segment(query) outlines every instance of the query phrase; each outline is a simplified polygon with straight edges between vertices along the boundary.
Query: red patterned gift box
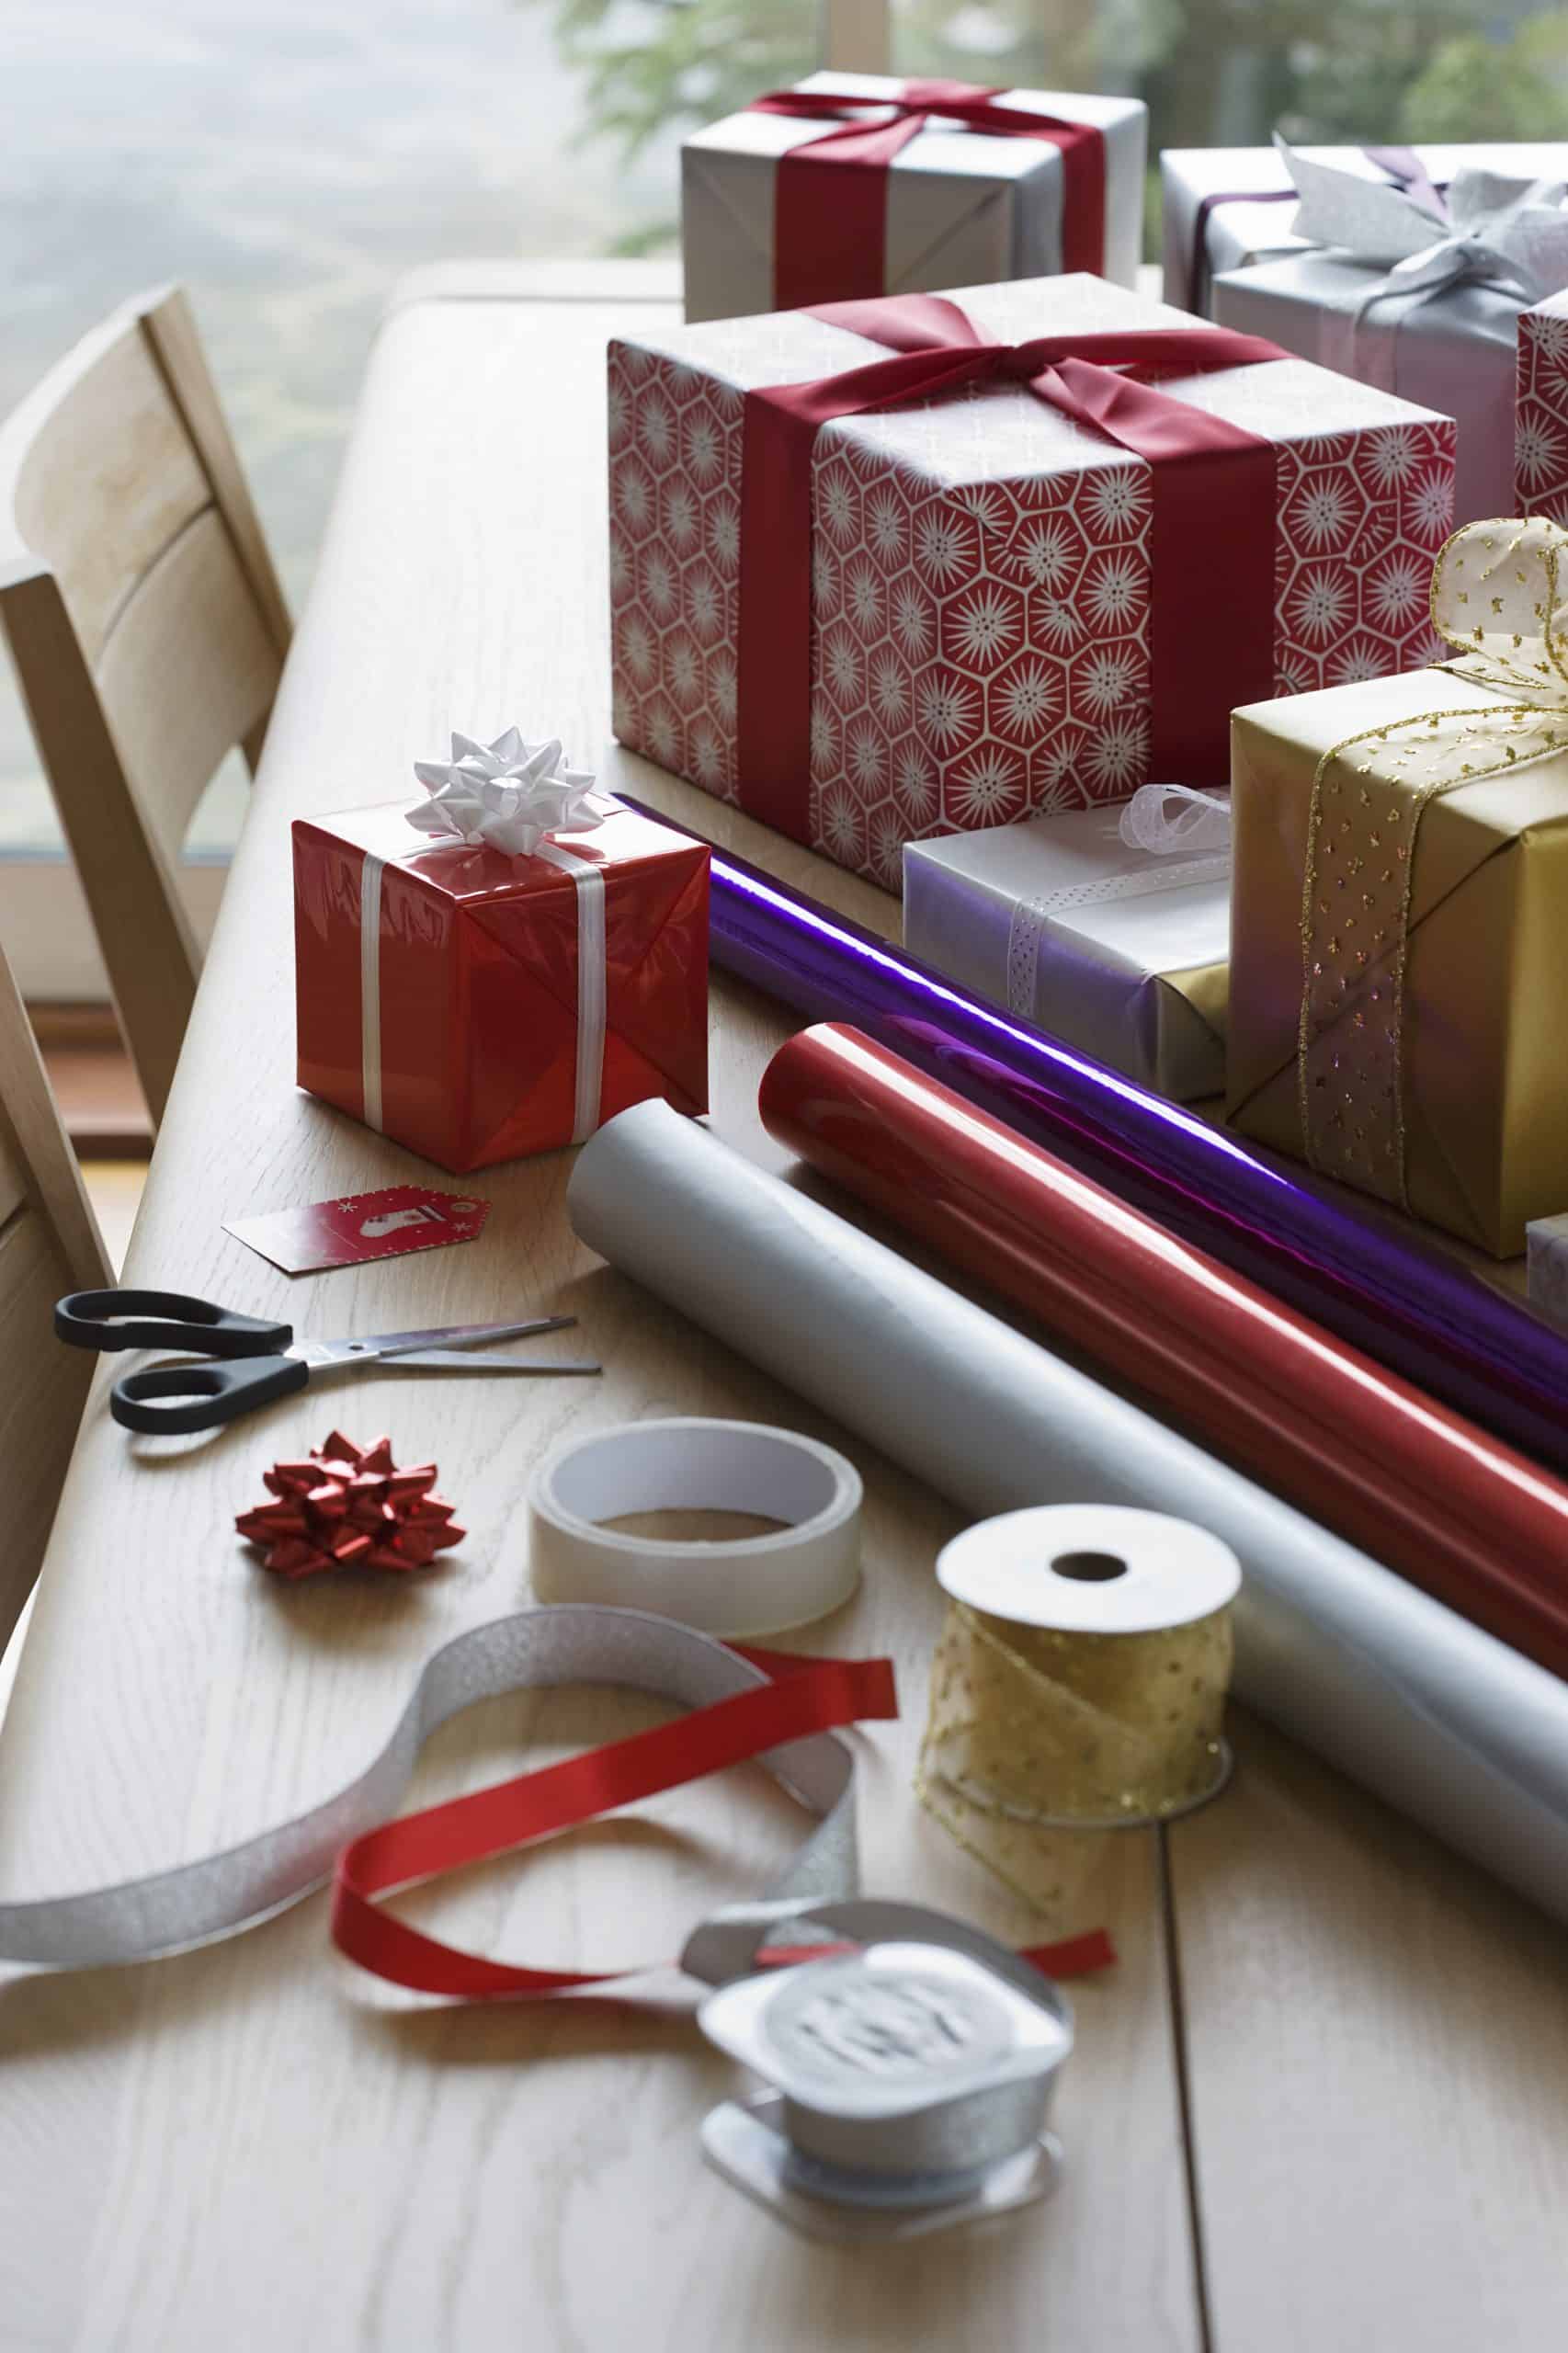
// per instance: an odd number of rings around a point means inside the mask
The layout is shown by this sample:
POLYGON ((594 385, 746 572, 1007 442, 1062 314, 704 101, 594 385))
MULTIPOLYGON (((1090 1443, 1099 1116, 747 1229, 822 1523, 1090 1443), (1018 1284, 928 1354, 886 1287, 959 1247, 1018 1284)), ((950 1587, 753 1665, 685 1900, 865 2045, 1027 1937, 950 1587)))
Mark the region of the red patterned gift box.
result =
POLYGON ((1557 294, 1519 314, 1517 358, 1514 461, 1516 513, 1542 517, 1568 528, 1568 294, 1557 294))
POLYGON ((460 1173, 574 1142, 631 1104, 659 1096, 688 1114, 707 1108, 708 849, 603 798, 595 829, 547 838, 534 856, 512 855, 485 842, 437 841, 411 829, 407 800, 294 823, 299 1084, 447 1169, 460 1173))
POLYGON ((1226 780, 1229 711, 1236 703, 1418 665, 1432 648, 1426 588, 1452 510, 1453 431, 1449 420, 1087 277, 1069 277, 703 324, 609 347, 610 559, 616 732, 624 743, 892 889, 905 841, 1127 795, 1153 774, 1198 784, 1226 780))

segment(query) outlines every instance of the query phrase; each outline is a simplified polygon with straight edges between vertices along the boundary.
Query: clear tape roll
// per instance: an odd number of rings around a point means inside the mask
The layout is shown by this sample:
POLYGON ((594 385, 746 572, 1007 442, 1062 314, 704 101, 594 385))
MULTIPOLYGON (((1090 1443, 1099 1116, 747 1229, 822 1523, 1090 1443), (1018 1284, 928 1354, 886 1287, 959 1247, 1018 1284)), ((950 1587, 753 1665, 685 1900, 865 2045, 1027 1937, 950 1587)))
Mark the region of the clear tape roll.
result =
POLYGON ((1231 1768, 1221 1726, 1233 1658, 1231 1605, 1242 1583, 1239 1563, 1227 1545, 1185 1520, 1129 1507, 1063 1506, 1020 1510, 979 1523, 944 1548, 937 1574, 952 1604, 933 1656, 928 1719, 915 1779, 920 1801, 962 1846, 1029 1902, 1041 1900, 1040 1873, 1053 1874, 1057 1858, 1040 1847, 1039 1830, 1130 1827, 1184 1813, 1219 1792, 1231 1768))
POLYGON ((812 1438, 766 1425, 695 1416, 629 1423, 569 1442, 539 1467, 529 1489, 533 1586, 538 1599, 637 1608, 729 1640, 775 1634, 810 1623, 841 1606, 858 1586, 862 1485, 856 1469, 841 1453, 812 1438), (781 1523, 767 1532, 717 1540, 653 1538, 603 1525, 626 1516, 671 1509, 743 1513, 781 1523))

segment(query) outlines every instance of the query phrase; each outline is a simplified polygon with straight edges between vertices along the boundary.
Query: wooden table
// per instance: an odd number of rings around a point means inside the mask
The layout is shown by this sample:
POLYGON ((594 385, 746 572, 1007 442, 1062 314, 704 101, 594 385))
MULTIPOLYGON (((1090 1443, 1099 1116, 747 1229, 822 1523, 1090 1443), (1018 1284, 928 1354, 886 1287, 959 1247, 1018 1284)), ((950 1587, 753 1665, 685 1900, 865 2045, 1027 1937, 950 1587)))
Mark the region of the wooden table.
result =
MULTIPOLYGON (((987 2231, 884 2255, 832 2251, 789 2237, 702 2167, 695 2127, 730 2076, 688 2023, 551 2009, 411 2007, 335 1961, 319 1897, 235 1941, 137 1970, 0 1980, 0 2347, 189 2353, 387 2348, 458 2353, 979 2347, 986 2353, 1543 2353, 1568 2314, 1568 2020, 1561 1932, 1278 1737, 1243 1719, 1238 1780, 1223 1802, 1163 1837, 1136 1832, 1085 1846, 1074 1920, 1113 1929, 1120 1967, 1076 1991, 1081 2039, 1057 2110, 1070 2166, 1054 2203, 987 2231)), ((421 280, 406 290, 380 339, 313 597, 298 638, 126 1270, 328 1333, 569 1306, 608 1369, 603 1383, 492 1384, 403 1375, 306 1397, 161 1458, 108 1421, 101 1376, 84 1425, 0 1752, 0 1893, 47 1893, 144 1872, 286 1817, 345 1781, 389 1730, 417 1665, 442 1637, 527 1603, 524 1484, 540 1451, 570 1429, 644 1413, 738 1413, 821 1431, 861 1463, 869 1503, 864 1593, 815 1639, 898 1659, 906 1716, 863 1737, 860 1813, 868 1887, 949 1904, 1009 1937, 1041 1932, 917 1810, 909 1790, 949 1509, 576 1247, 561 1211, 568 1154, 485 1172, 493 1219, 482 1243, 290 1284, 223 1233, 223 1217, 425 1174, 404 1153, 293 1090, 289 819, 397 792, 453 722, 488 736, 515 718, 586 750, 606 733, 600 363, 607 332, 670 315, 658 273, 608 267, 589 283, 514 267, 421 280), (320 1439, 333 1420, 438 1463, 472 1537, 437 1574, 405 1586, 277 1587, 248 1564, 231 1529, 267 1463, 320 1439)), ((605 1964, 670 1952, 704 1905, 758 1884, 796 1824, 752 1772, 410 1904, 453 1938, 514 1956, 605 1964)), ((448 1793, 657 1715, 652 1703, 575 1691, 485 1706, 428 1751, 417 1794, 448 1793)), ((893 903, 621 754, 603 770, 865 920, 893 927, 893 903)), ((713 997, 715 1125, 757 1160, 782 1165, 755 1120, 756 1079, 788 1024, 776 1007, 721 981, 713 997)))

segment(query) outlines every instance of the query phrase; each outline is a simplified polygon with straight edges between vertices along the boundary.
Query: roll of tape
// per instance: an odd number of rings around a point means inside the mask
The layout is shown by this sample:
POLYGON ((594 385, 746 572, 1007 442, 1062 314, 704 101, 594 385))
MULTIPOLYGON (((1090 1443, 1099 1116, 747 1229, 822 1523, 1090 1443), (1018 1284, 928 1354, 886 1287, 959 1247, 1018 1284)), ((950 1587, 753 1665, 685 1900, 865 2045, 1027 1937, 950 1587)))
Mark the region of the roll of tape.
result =
POLYGON ((1221 1723, 1233 1655, 1230 1606, 1241 1586, 1241 1569, 1230 1547, 1205 1530, 1166 1515, 1114 1506, 1043 1506, 1006 1514, 966 1530, 942 1552, 937 1574, 952 1605, 933 1660, 930 1711, 916 1784, 923 1802, 971 1851, 1034 1900, 1030 1832, 1108 1827, 1165 1820, 1215 1795, 1230 1771, 1221 1723))
POLYGON ((623 1425, 567 1444, 537 1471, 529 1493, 534 1589, 538 1599, 638 1608, 726 1639, 782 1632, 821 1618, 846 1600, 858 1585, 861 1482, 852 1463, 824 1443, 770 1426, 681 1416, 623 1425), (666 1540, 628 1534, 602 1523, 655 1510, 709 1510, 746 1514, 783 1523, 767 1533, 722 1540, 666 1540))

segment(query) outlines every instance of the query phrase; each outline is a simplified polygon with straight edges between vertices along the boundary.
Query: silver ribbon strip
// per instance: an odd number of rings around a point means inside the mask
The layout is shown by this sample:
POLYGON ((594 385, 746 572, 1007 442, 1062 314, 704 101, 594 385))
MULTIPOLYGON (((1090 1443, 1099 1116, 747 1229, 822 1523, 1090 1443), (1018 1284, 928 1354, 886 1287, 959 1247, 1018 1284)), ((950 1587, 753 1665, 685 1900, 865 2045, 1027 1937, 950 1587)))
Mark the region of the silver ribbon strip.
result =
MULTIPOLYGON (((604 872, 597 863, 549 840, 539 842, 532 855, 571 875, 575 889, 578 938, 578 995, 575 1094, 572 1143, 585 1142, 599 1126, 608 1016, 607 933, 604 872)), ((367 849, 361 875, 360 929, 361 1055, 365 1124, 380 1131, 383 1126, 381 992, 381 916, 384 859, 367 849)))
POLYGON ((380 985, 380 931, 384 859, 367 849, 361 874, 360 912, 361 1058, 364 1123, 380 1132, 382 1129, 382 1074, 380 985))
MULTIPOLYGON (((587 1682, 636 1688, 694 1709, 768 1682, 767 1674, 711 1637, 638 1610, 562 1603, 506 1617, 455 1637, 427 1661, 386 1745, 358 1778, 328 1800, 290 1821, 213 1855, 133 1881, 85 1893, 0 1904, 0 1961, 68 1970, 138 1961, 198 1947, 255 1925, 325 1884, 342 1846, 395 1813, 423 1744, 442 1723, 480 1700, 524 1688, 587 1682)), ((773 1749, 758 1760, 789 1793, 820 1819, 771 1893, 792 1904, 855 1894, 858 1882, 851 1749, 832 1733, 817 1733, 773 1749)))
POLYGON ((562 843, 540 841, 534 854, 572 876, 576 892, 578 933, 578 992, 575 1095, 573 1144, 581 1143, 599 1127, 608 1011, 607 934, 604 871, 596 862, 562 843))
POLYGON ((1218 854, 1211 862, 1219 866, 1227 861, 1232 844, 1233 822, 1228 792, 1221 796, 1176 783, 1153 782, 1141 787, 1120 809, 1118 832, 1122 843, 1165 858, 1181 849, 1218 854), (1176 815, 1170 814, 1169 802, 1176 802, 1176 815))

